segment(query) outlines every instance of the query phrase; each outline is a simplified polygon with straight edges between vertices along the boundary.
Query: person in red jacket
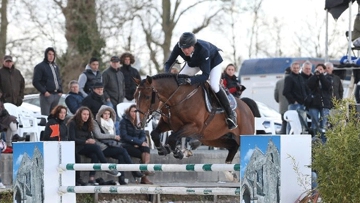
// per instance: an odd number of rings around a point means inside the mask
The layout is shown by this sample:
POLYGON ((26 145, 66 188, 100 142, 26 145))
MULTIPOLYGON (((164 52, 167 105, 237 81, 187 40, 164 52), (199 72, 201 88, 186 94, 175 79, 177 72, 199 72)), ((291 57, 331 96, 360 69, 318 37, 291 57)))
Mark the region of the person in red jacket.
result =
POLYGON ((245 89, 245 87, 241 85, 236 75, 235 76, 236 70, 234 64, 228 64, 225 69, 222 75, 222 83, 224 87, 228 89, 228 91, 236 97, 239 98, 241 95, 242 91, 246 90, 245 89))

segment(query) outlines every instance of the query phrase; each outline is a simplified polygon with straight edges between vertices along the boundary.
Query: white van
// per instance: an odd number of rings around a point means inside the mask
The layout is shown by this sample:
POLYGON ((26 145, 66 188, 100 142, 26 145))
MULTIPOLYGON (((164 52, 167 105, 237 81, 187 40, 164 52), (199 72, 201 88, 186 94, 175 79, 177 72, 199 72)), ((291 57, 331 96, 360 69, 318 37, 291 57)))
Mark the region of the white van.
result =
MULTIPOLYGON (((278 111, 279 107, 277 103, 274 98, 274 89, 277 81, 284 77, 285 68, 290 67, 291 63, 295 62, 299 62, 301 64, 308 60, 313 64, 313 70, 318 63, 324 63, 324 59, 316 58, 289 58, 265 58, 253 59, 245 60, 239 69, 239 73, 238 77, 242 85, 244 85, 247 89, 242 93, 242 97, 248 97, 254 100, 259 101, 278 111)), ((334 74, 338 75, 343 79, 349 80, 350 78, 345 76, 348 75, 345 70, 334 70, 334 74)), ((349 82, 343 82, 344 90, 344 95, 348 95, 347 92, 349 82)), ((339 61, 331 61, 335 64, 339 61)))

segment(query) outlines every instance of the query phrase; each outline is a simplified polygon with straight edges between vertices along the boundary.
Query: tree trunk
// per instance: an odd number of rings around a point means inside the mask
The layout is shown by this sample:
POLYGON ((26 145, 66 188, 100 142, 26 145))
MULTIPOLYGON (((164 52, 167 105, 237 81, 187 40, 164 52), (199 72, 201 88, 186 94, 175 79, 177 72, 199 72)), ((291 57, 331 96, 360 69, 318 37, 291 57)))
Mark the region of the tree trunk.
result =
POLYGON ((6 51, 7 33, 8 20, 7 17, 7 10, 8 0, 2 0, 1 3, 1 10, 0 8, 1 16, 0 33, 0 58, 1 58, 5 55, 6 51))
POLYGON ((63 13, 65 17, 65 36, 68 46, 66 52, 59 60, 62 71, 63 87, 67 90, 67 85, 70 80, 77 80, 81 72, 83 72, 86 65, 91 57, 98 57, 100 61, 101 49, 105 46, 105 42, 102 38, 99 31, 96 19, 96 0, 85 0, 81 1, 75 0, 67 0, 67 7, 61 7, 63 13))

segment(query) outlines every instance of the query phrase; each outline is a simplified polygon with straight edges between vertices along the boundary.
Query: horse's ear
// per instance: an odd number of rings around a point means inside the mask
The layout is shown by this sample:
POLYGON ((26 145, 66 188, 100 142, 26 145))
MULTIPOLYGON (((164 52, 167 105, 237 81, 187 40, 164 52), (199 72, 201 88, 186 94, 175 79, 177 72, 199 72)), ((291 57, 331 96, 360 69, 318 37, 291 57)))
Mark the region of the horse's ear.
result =
POLYGON ((146 80, 150 85, 152 82, 152 77, 151 76, 147 76, 146 80))
POLYGON ((140 84, 141 80, 136 78, 132 77, 133 81, 138 85, 140 84))

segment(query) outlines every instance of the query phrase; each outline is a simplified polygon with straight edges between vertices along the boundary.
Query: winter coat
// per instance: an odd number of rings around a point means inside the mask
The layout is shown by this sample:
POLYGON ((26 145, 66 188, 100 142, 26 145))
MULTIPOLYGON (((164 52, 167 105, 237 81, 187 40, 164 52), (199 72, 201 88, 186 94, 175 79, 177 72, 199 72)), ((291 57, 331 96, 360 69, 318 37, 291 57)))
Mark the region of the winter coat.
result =
POLYGON ((209 78, 210 72, 213 68, 220 64, 223 60, 219 53, 220 49, 214 45, 209 42, 201 40, 197 40, 197 42, 194 46, 194 52, 191 57, 184 54, 181 49, 177 44, 174 47, 169 58, 165 64, 165 72, 169 72, 171 67, 174 63, 178 56, 181 56, 187 63, 189 67, 198 67, 202 71, 202 75, 191 76, 191 84, 200 83, 205 82, 209 78))
MULTIPOLYGON (((69 141, 75 141, 75 152, 77 153, 83 149, 87 139, 94 139, 94 138, 91 131, 90 132, 88 128, 88 124, 86 121, 83 125, 81 129, 77 127, 75 120, 71 120, 68 125, 69 139, 69 141)), ((92 122, 93 121, 89 121, 87 122, 92 122)))
MULTIPOLYGON (((274 92, 274 98, 277 103, 279 103, 279 112, 280 114, 284 114, 288 109, 288 105, 289 105, 288 101, 284 95, 282 93, 284 88, 285 78, 281 78, 283 79, 278 80, 275 87, 274 92)), ((290 74, 286 74, 285 77, 289 75, 290 74)))
POLYGON ((306 97, 310 92, 306 84, 306 82, 300 74, 294 74, 292 71, 289 76, 285 77, 285 79, 283 93, 289 103, 289 104, 293 104, 296 102, 302 105, 304 105, 304 100, 306 97))
POLYGON ((225 73, 223 73, 222 76, 223 81, 223 85, 227 88, 230 93, 234 95, 234 96, 239 98, 240 96, 239 91, 237 89, 240 83, 235 75, 231 76, 225 73))
POLYGON ((54 63, 56 62, 51 62, 51 63, 55 68, 55 72, 57 79, 58 85, 59 85, 58 89, 56 89, 54 76, 53 75, 51 66, 50 68, 50 63, 47 58, 47 55, 49 51, 53 51, 55 53, 54 49, 50 48, 47 48, 44 53, 45 57, 43 61, 35 66, 33 75, 33 79, 32 81, 33 85, 41 94, 45 94, 46 91, 50 93, 62 93, 62 83, 60 75, 59 67, 54 63))
POLYGON ((25 82, 24 78, 19 70, 13 66, 10 68, 4 67, 0 69, 0 100, 5 103, 11 103, 17 106, 19 106, 22 104, 24 96, 25 82))
POLYGON ((68 139, 68 131, 67 127, 64 122, 64 120, 60 120, 59 118, 56 118, 51 115, 48 116, 48 121, 46 124, 44 132, 44 136, 43 141, 67 141, 68 139))
MULTIPOLYGON (((110 111, 111 117, 114 123, 114 125, 116 121, 116 116, 115 112, 111 107, 104 105, 103 104, 96 115, 96 120, 93 120, 93 125, 94 127, 93 134, 96 139, 96 144, 98 144, 103 152, 108 146, 102 142, 102 140, 109 139, 115 140, 115 134, 110 134, 106 129, 101 126, 101 116, 106 110, 110 111)), ((114 126, 114 132, 116 132, 115 129, 115 125, 114 126)))
POLYGON ((344 91, 341 79, 340 78, 340 77, 334 74, 327 74, 326 77, 330 82, 331 84, 331 94, 333 99, 335 96, 335 99, 340 100, 343 98, 343 93, 344 91))
POLYGON ((128 116, 129 115, 124 114, 122 117, 124 118, 120 121, 120 132, 121 142, 125 145, 129 145, 133 146, 136 145, 141 146, 142 143, 146 141, 146 138, 145 131, 140 129, 137 129, 133 124, 128 116))
POLYGON ((72 114, 75 114, 77 110, 78 109, 82 106, 82 102, 84 99, 83 95, 80 93, 69 92, 65 100, 65 104, 66 104, 69 110, 72 114))
POLYGON ((137 86, 133 78, 141 79, 140 75, 137 69, 134 68, 129 65, 122 65, 124 66, 120 67, 120 70, 123 74, 125 82, 125 98, 130 101, 134 99, 134 95, 137 86))
POLYGON ((89 64, 88 64, 85 69, 83 73, 80 74, 78 81, 79 85, 79 89, 82 95, 85 97, 91 92, 92 92, 93 85, 98 82, 99 83, 103 82, 102 81, 102 75, 100 71, 98 71, 94 72, 91 68, 89 64))
POLYGON ((314 75, 308 79, 307 84, 311 91, 312 96, 313 94, 313 99, 311 103, 308 107, 309 108, 315 108, 319 109, 322 108, 326 108, 330 109, 332 107, 331 96, 331 83, 328 78, 327 78, 322 74, 318 75, 314 75))
POLYGON ((84 98, 82 102, 82 106, 85 106, 89 108, 94 116, 97 114, 100 107, 106 103, 103 95, 98 95, 97 93, 93 92, 91 92, 88 96, 84 98))
POLYGON ((111 102, 116 109, 117 104, 122 103, 124 98, 125 92, 125 86, 124 77, 122 73, 119 69, 115 70, 114 68, 110 67, 105 70, 102 74, 104 89, 104 94, 106 101, 109 97, 111 101, 111 102))

